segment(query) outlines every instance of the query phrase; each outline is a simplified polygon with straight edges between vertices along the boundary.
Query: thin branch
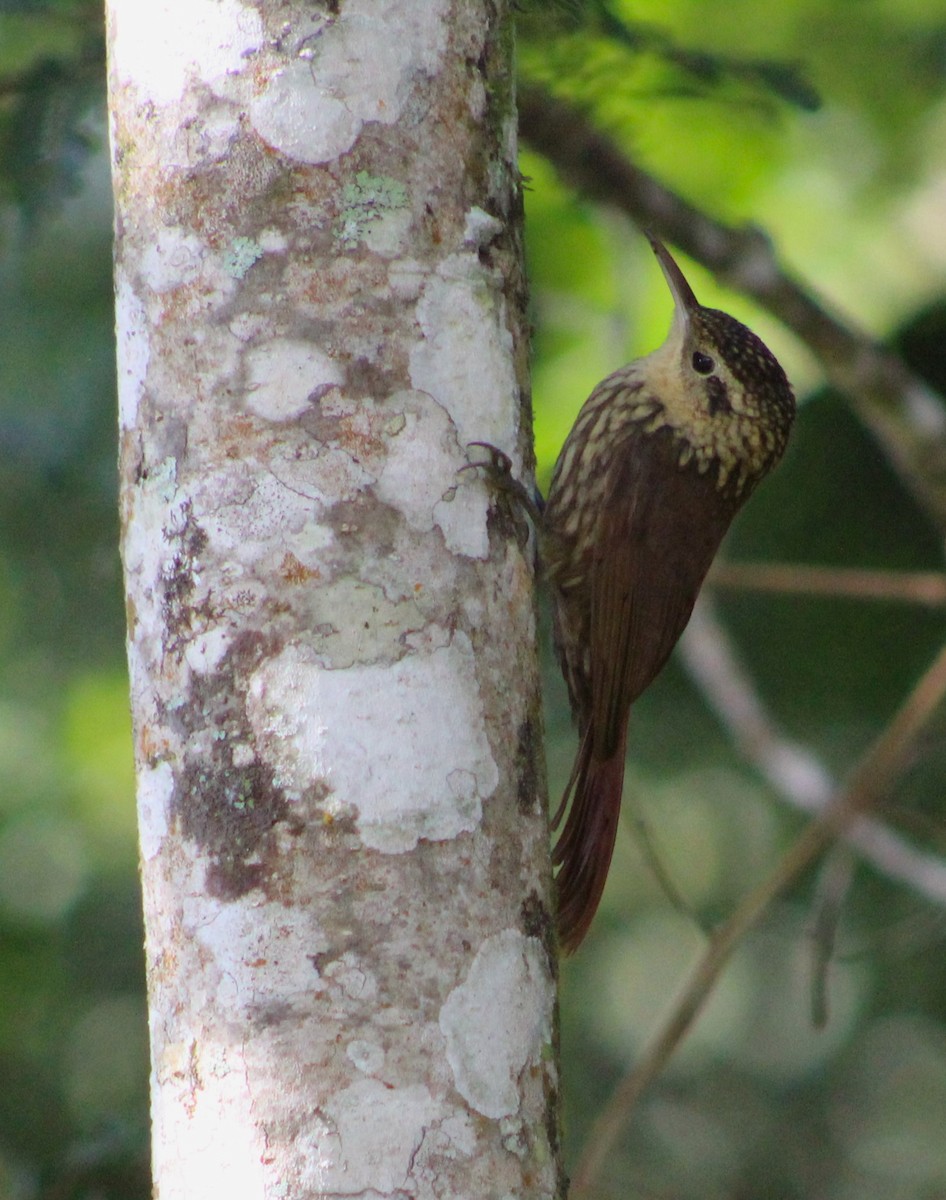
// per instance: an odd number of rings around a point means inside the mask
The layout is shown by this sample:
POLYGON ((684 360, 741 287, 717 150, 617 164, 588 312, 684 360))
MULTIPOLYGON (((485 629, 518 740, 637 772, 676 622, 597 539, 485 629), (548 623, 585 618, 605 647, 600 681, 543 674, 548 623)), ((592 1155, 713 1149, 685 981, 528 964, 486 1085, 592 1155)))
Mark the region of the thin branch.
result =
POLYGON ((838 844, 827 853, 820 869, 814 891, 809 931, 811 950, 812 989, 811 1012, 812 1023, 816 1029, 823 1029, 827 1024, 829 1016, 828 989, 829 968, 835 956, 838 932, 845 903, 853 883, 856 869, 856 858, 849 848, 838 844))
MULTIPOLYGON (((679 646, 683 664, 745 758, 751 762, 781 797, 800 810, 817 817, 822 814, 839 787, 826 767, 810 750, 786 738, 766 709, 749 675, 743 670, 735 650, 707 595, 702 595, 679 646)), ((889 879, 901 883, 937 906, 946 907, 946 864, 940 858, 917 849, 881 821, 864 816, 844 830, 844 839, 864 860, 889 879)))
POLYGON ((939 572, 908 572, 819 566, 806 564, 716 562, 707 582, 717 589, 764 592, 909 603, 934 608, 946 606, 946 574, 939 572))
POLYGON ((518 102, 522 138, 550 160, 565 180, 584 195, 624 210, 638 225, 651 229, 702 263, 722 281, 749 296, 796 333, 818 359, 830 383, 843 394, 864 424, 872 431, 907 486, 938 524, 946 528, 946 407, 940 394, 908 369, 900 357, 833 314, 779 264, 767 235, 755 227, 729 227, 692 205, 631 162, 615 140, 600 132, 582 110, 533 84, 522 89, 518 102))
POLYGON ((736 947, 764 915, 772 901, 792 884, 851 823, 888 793, 920 733, 946 693, 946 651, 944 647, 887 727, 864 756, 821 816, 807 825, 768 877, 747 895, 727 921, 713 935, 675 1003, 670 1015, 644 1054, 638 1066, 621 1081, 594 1125, 583 1155, 576 1170, 571 1193, 573 1200, 590 1197, 603 1167, 647 1086, 657 1077, 694 1022, 736 947))

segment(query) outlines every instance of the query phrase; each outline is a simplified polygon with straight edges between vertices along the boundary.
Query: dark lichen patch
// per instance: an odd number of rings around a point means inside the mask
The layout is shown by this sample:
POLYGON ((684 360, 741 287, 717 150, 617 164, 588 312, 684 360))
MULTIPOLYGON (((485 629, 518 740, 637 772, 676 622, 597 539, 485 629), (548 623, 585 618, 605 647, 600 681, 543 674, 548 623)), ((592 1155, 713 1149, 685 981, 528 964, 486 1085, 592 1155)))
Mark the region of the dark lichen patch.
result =
POLYGON ((548 906, 534 889, 520 905, 520 921, 525 934, 538 940, 542 945, 553 979, 558 978, 558 961, 555 928, 548 906))
POLYGON ((195 607, 191 603, 195 587, 195 574, 208 543, 207 535, 193 516, 191 503, 187 501, 183 506, 181 527, 175 531, 165 531, 168 537, 174 536, 179 546, 162 574, 162 614, 165 627, 168 631, 167 644, 169 650, 178 649, 195 626, 195 614, 206 609, 206 604, 195 607))
POLYGON ((547 904, 537 892, 533 889, 523 901, 520 907, 520 921, 525 934, 540 941, 548 959, 550 966, 555 974, 556 945, 554 925, 547 904))
POLYGON ((222 899, 233 900, 257 888, 266 890, 270 871, 269 856, 272 827, 285 815, 287 803, 283 793, 274 786, 271 768, 257 762, 238 767, 227 761, 227 747, 216 743, 207 761, 190 761, 186 766, 174 801, 184 835, 199 844, 211 859, 207 874, 207 886, 210 894, 222 899))
POLYGON ((251 1019, 255 1028, 262 1029, 284 1025, 298 1016, 292 1005, 284 1001, 275 1001, 253 1007, 250 1013, 251 1019))
POLYGON ((536 756, 538 752, 535 724, 531 718, 521 722, 518 733, 516 769, 518 781, 517 792, 517 800, 519 811, 524 815, 530 815, 535 812, 538 801, 538 784, 536 764, 536 756))
POLYGON ((238 858, 228 862, 221 858, 208 867, 205 878, 205 884, 207 895, 215 899, 226 901, 233 901, 256 889, 263 890, 263 869, 261 864, 248 864, 238 858))
POLYGON ((259 633, 246 633, 238 637, 215 673, 192 677, 188 702, 164 714, 185 747, 185 761, 172 804, 183 835, 198 844, 211 860, 206 884, 213 895, 232 900, 256 888, 267 890, 279 864, 269 860, 276 851, 271 831, 278 822, 297 823, 285 794, 276 783, 272 769, 255 754, 254 735, 246 716, 245 687, 259 661, 278 647, 259 633))
POLYGON ((370 543, 370 558, 382 560, 395 553, 399 532, 404 527, 403 517, 393 507, 365 496, 337 503, 323 514, 322 523, 333 532, 335 551, 334 566, 339 574, 350 573, 360 577, 366 558, 366 544, 370 543))
MULTIPOLYGON (((561 1146, 561 1106, 559 1098, 559 1089, 549 1079, 550 1072, 546 1072, 546 1080, 545 1129, 550 1151, 554 1157, 558 1156, 561 1146)), ((561 1187, 557 1194, 563 1200, 568 1191, 568 1182, 563 1172, 561 1187)))
POLYGON ((542 940, 544 939, 549 922, 546 908, 537 892, 533 889, 523 901, 520 908, 520 918, 523 930, 526 935, 542 940))
MULTIPOLYGON (((340 501, 330 507, 327 513, 329 527, 338 539, 350 539, 362 533, 366 524, 374 519, 374 505, 370 506, 366 496, 357 496, 353 499, 340 501)), ((376 536, 373 524, 371 529, 372 537, 376 536)), ((378 508, 384 507, 378 504, 378 508)))

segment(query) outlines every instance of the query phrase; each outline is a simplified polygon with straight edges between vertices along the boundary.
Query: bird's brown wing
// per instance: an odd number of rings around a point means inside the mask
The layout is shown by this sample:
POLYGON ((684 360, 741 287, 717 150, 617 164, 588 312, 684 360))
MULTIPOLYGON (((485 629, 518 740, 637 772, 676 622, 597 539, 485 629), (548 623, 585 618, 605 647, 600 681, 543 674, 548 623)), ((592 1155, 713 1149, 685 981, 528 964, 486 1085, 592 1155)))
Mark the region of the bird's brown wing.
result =
POLYGON ((588 592, 589 683, 581 683, 591 703, 582 716, 580 752, 554 824, 569 812, 552 857, 557 866, 558 928, 563 950, 573 952, 587 931, 603 892, 614 847, 621 803, 627 724, 631 705, 660 671, 685 627, 703 579, 737 506, 717 490, 713 474, 703 475, 691 467, 681 467, 678 450, 669 431, 634 436, 617 451, 596 526, 588 592))
POLYGON ((608 759, 623 739, 631 705, 659 673, 688 622, 696 596, 736 507, 718 492, 712 472, 702 476, 693 466, 681 467, 672 435, 660 433, 631 440, 616 460, 608 498, 600 516, 599 535, 591 576, 590 665, 595 758, 608 759))

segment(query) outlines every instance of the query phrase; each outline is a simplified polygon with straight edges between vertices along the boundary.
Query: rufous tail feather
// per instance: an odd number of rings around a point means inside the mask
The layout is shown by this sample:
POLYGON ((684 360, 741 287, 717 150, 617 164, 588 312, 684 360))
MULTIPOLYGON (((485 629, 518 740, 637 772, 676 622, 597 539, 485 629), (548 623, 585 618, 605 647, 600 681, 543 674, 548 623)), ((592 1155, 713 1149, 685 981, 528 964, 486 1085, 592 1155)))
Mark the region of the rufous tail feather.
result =
POLYGON ((563 952, 570 954, 576 950, 588 930, 602 896, 614 848, 620 810, 625 766, 626 728, 613 754, 607 759, 595 758, 589 733, 583 737, 573 773, 553 822, 557 828, 571 799, 565 824, 553 850, 552 861, 559 869, 556 877, 558 935, 563 952))

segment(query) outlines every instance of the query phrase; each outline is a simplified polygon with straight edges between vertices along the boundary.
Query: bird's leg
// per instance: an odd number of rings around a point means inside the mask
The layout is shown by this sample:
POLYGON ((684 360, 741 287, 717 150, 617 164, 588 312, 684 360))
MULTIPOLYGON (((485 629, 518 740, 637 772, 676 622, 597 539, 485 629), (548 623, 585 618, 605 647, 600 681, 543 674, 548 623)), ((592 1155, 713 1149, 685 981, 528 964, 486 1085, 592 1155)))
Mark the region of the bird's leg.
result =
POLYGON ((477 461, 471 461, 459 470, 482 470, 485 478, 491 487, 511 497, 515 503, 529 518, 536 531, 541 530, 544 500, 537 488, 532 492, 519 480, 513 476, 511 460, 507 454, 492 444, 479 441, 468 443, 468 449, 477 448, 486 451, 486 459, 477 461))

